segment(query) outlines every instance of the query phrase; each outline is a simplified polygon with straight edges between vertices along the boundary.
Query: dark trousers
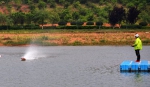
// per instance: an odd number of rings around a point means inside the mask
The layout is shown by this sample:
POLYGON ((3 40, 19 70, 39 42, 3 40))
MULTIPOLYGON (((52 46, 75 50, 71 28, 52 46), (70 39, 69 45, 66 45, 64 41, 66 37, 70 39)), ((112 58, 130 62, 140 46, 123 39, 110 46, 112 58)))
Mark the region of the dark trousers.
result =
POLYGON ((135 50, 136 55, 137 57, 137 61, 140 61, 140 50, 135 50))

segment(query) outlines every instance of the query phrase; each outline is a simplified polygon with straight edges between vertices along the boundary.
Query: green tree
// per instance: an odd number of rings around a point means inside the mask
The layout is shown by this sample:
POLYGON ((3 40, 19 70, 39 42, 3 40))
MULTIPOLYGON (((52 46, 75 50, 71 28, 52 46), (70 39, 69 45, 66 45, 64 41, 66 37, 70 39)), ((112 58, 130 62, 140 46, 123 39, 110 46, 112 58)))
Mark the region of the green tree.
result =
POLYGON ((104 0, 99 0, 99 5, 102 5, 106 2, 104 0))
POLYGON ((31 12, 34 12, 36 7, 34 6, 36 5, 30 4, 29 7, 31 12))
POLYGON ((70 3, 71 2, 65 2, 64 4, 64 8, 67 9, 69 7, 70 3))
POLYGON ((6 5, 7 4, 12 0, 2 0, 5 1, 6 5))
POLYGON ((82 9, 79 9, 79 14, 83 16, 86 16, 88 14, 88 10, 84 8, 80 8, 82 9))
POLYGON ((88 0, 80 0, 81 5, 82 4, 86 4, 88 0))
MULTIPOLYGON (((55 2, 55 0, 47 0, 48 4, 49 3, 55 2)), ((56 2, 57 2, 57 1, 56 0, 56 2)))
POLYGON ((61 20, 60 19, 59 15, 55 12, 51 12, 49 16, 49 20, 52 24, 57 23, 61 20))
POLYGON ((79 19, 80 16, 78 12, 73 12, 72 15, 74 21, 75 19, 75 21, 79 19))
POLYGON ((59 3, 63 5, 64 4, 66 0, 59 0, 59 3))
POLYGON ((28 24, 28 25, 32 24, 33 19, 34 17, 32 13, 27 13, 26 16, 26 24, 28 24))
POLYGON ((87 21, 93 21, 94 19, 94 14, 89 14, 87 17, 87 21))
POLYGON ((117 3, 117 0, 111 0, 114 5, 117 3))
POLYGON ((56 3, 54 2, 53 1, 50 5, 51 8, 55 8, 56 7, 56 3))
POLYGON ((72 16, 69 10, 70 9, 65 9, 58 15, 60 16, 60 20, 63 21, 67 22, 71 20, 72 18, 72 16))
POLYGON ((11 26, 13 23, 13 21, 11 17, 9 16, 11 15, 8 15, 6 21, 7 26, 7 30, 8 30, 8 26, 11 26))
POLYGON ((127 14, 127 19, 128 23, 132 24, 136 24, 135 23, 137 20, 137 18, 140 12, 141 11, 136 8, 138 7, 130 7, 127 14))
POLYGON ((108 22, 108 12, 106 10, 102 9, 101 8, 97 14, 98 18, 97 17, 97 21, 106 22, 108 22))
POLYGON ((113 26, 118 23, 120 24, 121 22, 125 17, 125 11, 123 7, 117 7, 115 6, 113 10, 110 12, 109 17, 109 23, 113 26))
POLYGON ((80 16, 78 12, 73 12, 72 15, 74 21, 75 21, 77 28, 78 29, 77 21, 79 20, 80 16))
POLYGON ((74 8, 78 8, 80 6, 80 2, 78 1, 77 1, 73 3, 74 8))
POLYGON ((126 4, 127 8, 133 7, 134 5, 134 3, 132 2, 130 2, 126 4))
POLYGON ((46 7, 46 3, 42 1, 40 1, 38 5, 38 8, 41 9, 45 9, 46 7))
POLYGON ((31 0, 35 3, 39 3, 40 0, 31 0))
POLYGON ((1 13, 0 14, 0 23, 1 25, 5 25, 7 20, 7 19, 6 15, 5 15, 1 13))
POLYGON ((27 4, 31 1, 29 0, 22 0, 23 5, 24 4, 27 4))
POLYGON ((25 22, 26 16, 25 18, 25 13, 19 12, 15 12, 17 13, 13 13, 12 12, 11 17, 13 21, 13 24, 16 25, 21 24, 22 26, 25 22))
POLYGON ((140 18, 142 22, 150 23, 150 17, 148 13, 144 11, 143 11, 139 14, 139 18, 140 18))
POLYGON ((42 29, 43 29, 43 25, 46 20, 47 18, 48 20, 48 12, 47 12, 44 10, 39 10, 37 11, 36 11, 32 14, 34 15, 33 19, 34 23, 41 24, 42 25, 42 29))
POLYGON ((17 4, 21 4, 23 2, 20 0, 15 0, 13 1, 17 4))

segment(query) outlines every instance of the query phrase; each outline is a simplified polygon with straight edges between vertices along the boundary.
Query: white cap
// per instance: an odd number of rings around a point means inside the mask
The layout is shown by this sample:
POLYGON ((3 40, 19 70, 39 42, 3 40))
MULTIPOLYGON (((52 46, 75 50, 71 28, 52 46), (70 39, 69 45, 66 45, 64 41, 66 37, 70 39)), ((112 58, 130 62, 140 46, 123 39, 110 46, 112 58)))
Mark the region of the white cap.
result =
POLYGON ((136 34, 135 37, 139 37, 139 34, 136 34))

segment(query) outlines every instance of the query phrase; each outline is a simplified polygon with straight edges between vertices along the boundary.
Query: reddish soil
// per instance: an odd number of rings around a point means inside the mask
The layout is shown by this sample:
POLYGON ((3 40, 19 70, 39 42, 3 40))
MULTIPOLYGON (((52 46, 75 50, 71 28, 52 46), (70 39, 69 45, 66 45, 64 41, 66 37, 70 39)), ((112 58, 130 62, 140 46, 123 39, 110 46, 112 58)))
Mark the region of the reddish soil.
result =
MULTIPOLYGON (((119 32, 117 33, 62 33, 64 34, 60 33, 47 33, 31 34, 0 34, 1 44, 0 42, 1 47, 3 44, 2 42, 10 40, 14 40, 23 39, 29 38, 34 39, 40 38, 44 36, 48 37, 48 39, 44 41, 51 43, 54 43, 58 45, 71 44, 72 45, 74 43, 79 42, 86 45, 86 44, 89 45, 97 45, 102 43, 102 45, 132 45, 130 44, 134 43, 135 38, 134 37, 135 33, 129 33, 119 32), (107 43, 104 43, 105 42, 107 43)), ((144 41, 148 41, 147 45, 148 44, 150 44, 150 33, 148 32, 137 32, 140 36, 141 39, 144 43, 144 41)), ((23 45, 21 46, 26 46, 24 45, 23 45)))

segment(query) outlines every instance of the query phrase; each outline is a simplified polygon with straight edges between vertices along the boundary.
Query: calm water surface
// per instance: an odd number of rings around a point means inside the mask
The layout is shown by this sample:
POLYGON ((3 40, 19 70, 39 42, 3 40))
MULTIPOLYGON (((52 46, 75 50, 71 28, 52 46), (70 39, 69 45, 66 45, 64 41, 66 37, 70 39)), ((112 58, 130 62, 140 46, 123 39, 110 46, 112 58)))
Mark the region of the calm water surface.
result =
MULTIPOLYGON (((34 48, 26 47, 0 47, 0 56, 1 54, 0 63, 0 87, 150 87, 150 73, 131 73, 125 72, 127 73, 121 73, 119 67, 122 61, 127 60, 136 60, 136 58, 134 50, 129 46, 47 46, 43 47, 32 47, 34 48), (29 53, 31 54, 27 57, 35 57, 35 60, 34 58, 30 60, 24 61, 20 61, 20 58, 26 54, 29 53), (35 53, 32 51, 36 51, 35 53)), ((142 60, 150 60, 150 46, 144 46, 142 51, 141 52, 141 56, 142 60)))

